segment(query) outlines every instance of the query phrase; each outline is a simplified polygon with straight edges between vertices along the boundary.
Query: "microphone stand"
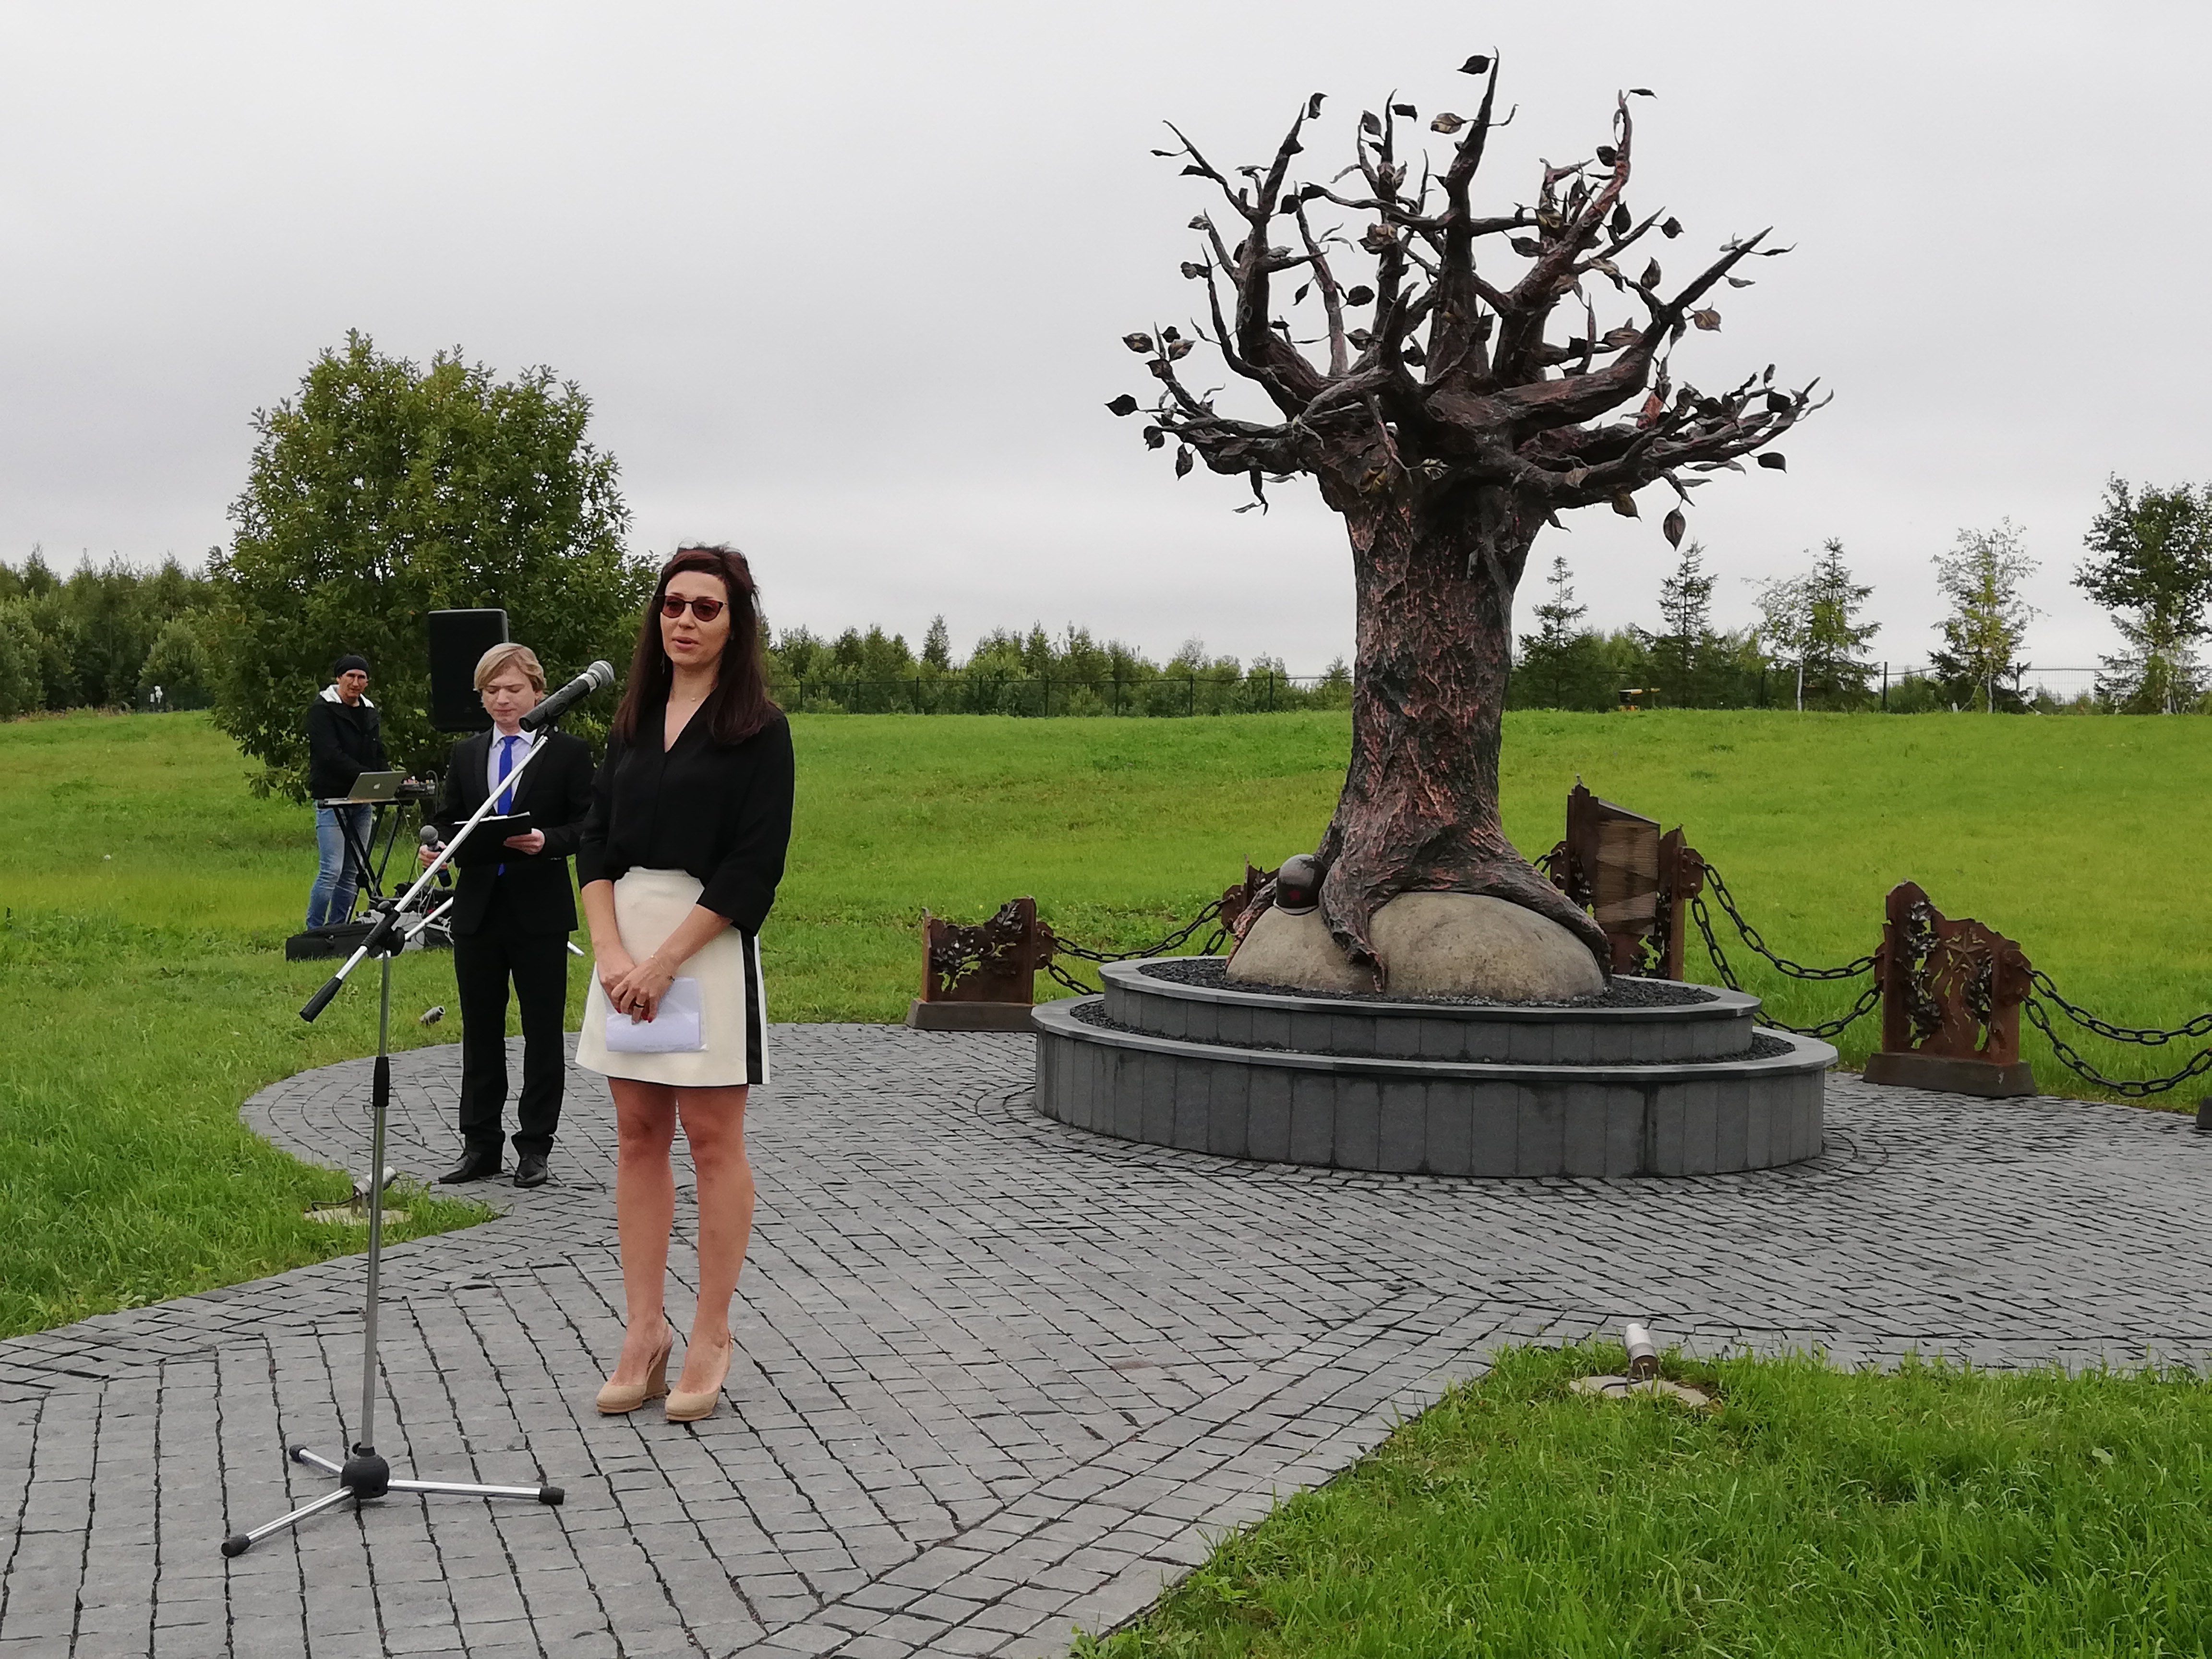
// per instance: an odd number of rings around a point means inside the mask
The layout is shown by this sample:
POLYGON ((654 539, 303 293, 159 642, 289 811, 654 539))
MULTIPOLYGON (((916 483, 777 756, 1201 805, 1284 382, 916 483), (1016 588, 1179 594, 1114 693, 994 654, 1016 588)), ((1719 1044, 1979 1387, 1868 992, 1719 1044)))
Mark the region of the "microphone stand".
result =
POLYGON ((372 1148, 360 1434, 343 1463, 324 1457, 297 1443, 287 1447, 289 1458, 337 1477, 338 1487, 276 1519, 224 1538, 221 1547, 224 1557, 239 1557, 258 1541, 351 1498, 358 1505, 392 1492, 531 1499, 547 1505, 560 1505, 565 1494, 558 1485, 502 1486, 393 1478, 389 1462, 374 1449, 383 1209, 383 1173, 391 1078, 389 1042, 392 958, 417 934, 444 915, 455 901, 450 896, 408 927, 406 919, 464 842, 542 750, 544 744, 536 743, 402 897, 375 902, 377 921, 357 950, 301 1010, 301 1018, 313 1022, 336 996, 355 969, 373 954, 380 959, 379 1030, 372 1085, 372 1148))

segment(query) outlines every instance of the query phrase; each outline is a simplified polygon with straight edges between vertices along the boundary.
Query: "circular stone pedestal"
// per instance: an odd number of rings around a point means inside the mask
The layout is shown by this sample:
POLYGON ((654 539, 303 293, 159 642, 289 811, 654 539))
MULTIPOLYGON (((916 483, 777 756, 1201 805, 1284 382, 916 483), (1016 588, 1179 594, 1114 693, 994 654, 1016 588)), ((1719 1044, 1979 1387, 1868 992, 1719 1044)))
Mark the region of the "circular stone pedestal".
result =
POLYGON ((1816 1155, 1823 1146, 1823 1073, 1837 1059, 1829 1043, 1755 1026, 1756 997, 1699 987, 1700 999, 1662 1006, 1513 1005, 1280 994, 1164 979, 1137 961, 1103 967, 1104 994, 1037 1006, 1037 1108, 1060 1121, 1118 1138, 1251 1160, 1458 1176, 1691 1175, 1776 1167, 1816 1155))

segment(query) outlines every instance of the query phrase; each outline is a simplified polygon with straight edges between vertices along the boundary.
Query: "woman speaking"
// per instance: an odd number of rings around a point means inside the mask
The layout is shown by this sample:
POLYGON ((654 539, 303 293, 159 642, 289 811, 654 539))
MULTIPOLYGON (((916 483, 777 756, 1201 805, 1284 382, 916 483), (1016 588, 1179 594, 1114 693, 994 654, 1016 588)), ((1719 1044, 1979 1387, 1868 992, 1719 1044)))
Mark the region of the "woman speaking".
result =
POLYGON ((578 1049, 578 1063, 608 1076, 617 1124, 617 1210, 628 1328, 618 1363, 596 1400, 601 1413, 623 1413, 665 1395, 670 1420, 701 1419, 714 1409, 732 1359, 729 1310, 747 1248, 756 1194, 742 1133, 749 1085, 768 1082, 765 1006, 757 940, 784 868, 793 798, 793 760, 787 722, 767 695, 755 586, 744 556, 725 546, 684 547, 664 566, 639 638, 580 841, 577 871, 596 963, 578 1049), (676 1192, 669 1154, 680 1121, 696 1166, 698 1218, 698 1298, 675 1392, 665 1382, 673 1337, 664 1315, 664 1287, 676 1192))

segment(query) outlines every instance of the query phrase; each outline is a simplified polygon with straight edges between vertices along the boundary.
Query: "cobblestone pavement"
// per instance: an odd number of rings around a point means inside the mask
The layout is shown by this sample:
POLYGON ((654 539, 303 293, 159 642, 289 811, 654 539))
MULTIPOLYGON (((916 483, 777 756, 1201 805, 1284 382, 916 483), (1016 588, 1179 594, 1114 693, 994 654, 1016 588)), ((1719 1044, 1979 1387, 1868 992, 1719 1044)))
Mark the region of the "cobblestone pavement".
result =
MULTIPOLYGON (((227 1562, 216 1540, 327 1489, 282 1455, 288 1441, 336 1454, 358 1397, 360 1257, 0 1344, 0 1656, 252 1656, 1048 1653, 1135 1613, 1224 1528, 1342 1467, 1501 1342, 1572 1338, 1638 1315, 1697 1349, 1821 1344, 1850 1361, 1933 1349, 1993 1364, 2203 1358, 2212 1349, 2212 1142, 2179 1117, 2055 1099, 1993 1103, 1832 1081, 1828 1152, 1796 1169, 1695 1180, 1455 1182, 1242 1164, 1103 1139, 1042 1120, 1028 1106, 1029 1039, 822 1025, 777 1028, 775 1088, 757 1092, 750 1129, 763 1200, 737 1327, 743 1353, 718 1414, 696 1426, 595 1414, 591 1397, 619 1342, 608 1109, 598 1079, 575 1074, 550 1188, 493 1191, 512 1212, 475 1230, 392 1249, 386 1258, 378 1445, 402 1474, 566 1486, 566 1506, 403 1497, 327 1514, 227 1562)), ((254 1127, 311 1158, 363 1166, 367 1061, 298 1076, 247 1103, 254 1127)), ((457 1050, 397 1059, 393 1162, 428 1175, 451 1156, 457 1050)))

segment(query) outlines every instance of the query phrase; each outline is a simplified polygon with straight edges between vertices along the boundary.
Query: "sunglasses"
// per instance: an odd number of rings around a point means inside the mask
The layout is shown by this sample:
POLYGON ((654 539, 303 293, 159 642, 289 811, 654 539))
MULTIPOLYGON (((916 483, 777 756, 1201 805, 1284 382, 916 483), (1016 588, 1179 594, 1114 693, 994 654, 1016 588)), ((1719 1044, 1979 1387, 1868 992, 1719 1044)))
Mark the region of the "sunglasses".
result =
POLYGON ((660 606, 661 615, 672 619, 681 617, 688 608, 701 623, 711 622, 726 607, 724 601, 702 597, 688 599, 671 595, 663 598, 660 606))

